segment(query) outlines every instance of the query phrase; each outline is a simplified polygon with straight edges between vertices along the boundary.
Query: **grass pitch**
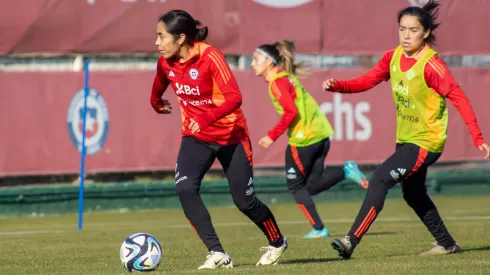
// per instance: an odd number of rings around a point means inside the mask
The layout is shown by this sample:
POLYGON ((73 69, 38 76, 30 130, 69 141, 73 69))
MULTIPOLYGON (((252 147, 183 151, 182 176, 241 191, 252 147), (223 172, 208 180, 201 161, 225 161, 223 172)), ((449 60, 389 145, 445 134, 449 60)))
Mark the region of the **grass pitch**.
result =
POLYGON ((383 211, 355 251, 351 260, 340 260, 336 252, 331 249, 330 243, 333 237, 342 237, 349 229, 362 202, 334 203, 320 203, 316 206, 333 236, 322 240, 306 240, 299 238, 309 231, 310 227, 298 207, 291 204, 270 206, 276 217, 283 233, 288 238, 289 248, 277 266, 254 266, 262 254, 258 248, 268 245, 264 235, 234 207, 211 208, 210 213, 224 248, 232 257, 235 267, 231 270, 198 271, 197 267, 204 262, 207 251, 188 223, 180 209, 149 210, 124 213, 111 212, 89 213, 85 215, 83 232, 77 231, 77 215, 12 218, 0 218, 0 274, 127 274, 119 259, 119 248, 125 238, 133 232, 146 232, 152 234, 161 242, 165 258, 157 271, 149 274, 194 274, 203 273, 224 274, 460 274, 490 274, 490 196, 473 197, 434 197, 435 201, 450 231, 465 252, 459 254, 440 256, 418 256, 420 252, 429 249, 434 241, 424 226, 403 200, 388 200, 383 211))

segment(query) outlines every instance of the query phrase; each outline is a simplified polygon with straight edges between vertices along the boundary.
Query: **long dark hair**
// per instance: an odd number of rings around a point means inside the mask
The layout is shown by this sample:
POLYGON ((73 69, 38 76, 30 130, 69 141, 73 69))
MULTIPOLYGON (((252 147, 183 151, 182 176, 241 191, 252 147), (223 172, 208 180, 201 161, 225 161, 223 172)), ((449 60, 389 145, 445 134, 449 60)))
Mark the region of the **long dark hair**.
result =
POLYGON ((208 34, 208 28, 202 25, 199 20, 195 20, 188 12, 181 10, 172 10, 159 17, 158 22, 163 22, 166 26, 166 31, 172 35, 175 39, 179 38, 180 34, 185 34, 187 39, 186 38, 187 44, 192 45, 196 42, 200 42, 205 40, 208 34))
POLYGON ((434 31, 440 24, 436 22, 438 15, 439 8, 440 4, 438 0, 430 0, 422 7, 415 7, 417 6, 408 7, 404 9, 399 11, 398 16, 398 23, 400 23, 402 16, 408 15, 417 17, 419 21, 424 28, 425 31, 429 30, 430 32, 429 37, 425 38, 425 42, 432 46, 435 45, 436 39, 436 35, 435 37, 434 31))

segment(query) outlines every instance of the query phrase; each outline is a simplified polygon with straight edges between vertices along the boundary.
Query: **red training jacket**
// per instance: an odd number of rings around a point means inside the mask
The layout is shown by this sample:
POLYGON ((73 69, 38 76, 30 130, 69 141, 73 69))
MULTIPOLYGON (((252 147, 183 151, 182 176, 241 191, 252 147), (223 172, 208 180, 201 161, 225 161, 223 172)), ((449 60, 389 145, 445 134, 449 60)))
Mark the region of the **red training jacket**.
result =
POLYGON ((178 98, 182 117, 182 136, 193 136, 202 141, 217 143, 221 145, 237 144, 247 139, 249 135, 245 117, 240 107, 242 102, 242 96, 237 83, 222 53, 217 49, 204 43, 195 43, 194 51, 191 58, 184 63, 159 57, 157 70, 152 89, 150 100, 151 104, 159 114, 163 106, 162 95, 170 84, 178 98), (191 119, 196 120, 200 127, 200 132, 192 134, 188 127, 191 119))

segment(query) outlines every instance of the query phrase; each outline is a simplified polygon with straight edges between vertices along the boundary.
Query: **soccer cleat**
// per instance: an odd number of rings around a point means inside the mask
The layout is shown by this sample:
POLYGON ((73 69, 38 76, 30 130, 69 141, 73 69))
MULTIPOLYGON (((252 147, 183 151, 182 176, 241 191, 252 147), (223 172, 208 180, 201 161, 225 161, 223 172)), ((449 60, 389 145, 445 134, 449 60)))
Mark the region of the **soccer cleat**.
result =
POLYGON ((276 265, 278 262, 283 253, 287 248, 288 246, 287 240, 284 236, 283 239, 283 245, 277 248, 272 246, 264 247, 261 248, 260 251, 265 251, 265 252, 257 263, 256 266, 263 265, 276 265))
POLYGON ((203 265, 202 265, 198 268, 199 270, 204 269, 208 269, 227 268, 233 268, 233 264, 231 259, 229 255, 225 253, 211 251, 203 265))
POLYGON ((313 229, 307 234, 302 237, 304 239, 322 239, 327 237, 330 235, 328 229, 326 228, 324 228, 320 230, 316 229, 313 229))
POLYGON ((462 251, 460 246, 456 242, 454 245, 447 248, 445 248, 437 243, 434 243, 434 247, 427 251, 420 254, 421 255, 442 255, 449 254, 458 253, 462 251))
POLYGON ((344 165, 344 172, 345 178, 351 180, 355 182, 363 188, 367 190, 369 183, 364 173, 358 168, 357 164, 353 161, 347 161, 344 165))
POLYGON ((345 237, 341 239, 337 239, 333 240, 331 244, 333 249, 337 251, 338 251, 340 257, 341 257, 346 260, 350 258, 353 252, 353 248, 349 236, 345 236, 345 237))

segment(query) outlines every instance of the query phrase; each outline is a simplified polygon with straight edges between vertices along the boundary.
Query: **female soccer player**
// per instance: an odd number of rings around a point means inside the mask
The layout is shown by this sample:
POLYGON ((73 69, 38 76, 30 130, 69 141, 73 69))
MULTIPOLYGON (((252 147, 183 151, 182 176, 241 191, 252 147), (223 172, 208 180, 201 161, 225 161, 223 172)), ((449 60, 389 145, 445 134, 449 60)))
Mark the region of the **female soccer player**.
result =
POLYGON ((323 192, 346 178, 353 180, 366 189, 368 183, 364 175, 352 160, 345 163, 343 169, 329 168, 327 172, 324 168, 324 162, 330 147, 329 137, 333 134, 333 130, 329 122, 314 99, 305 89, 296 77, 305 74, 305 68, 300 64, 295 64, 293 55, 295 50, 294 42, 288 41, 281 41, 274 44, 268 44, 260 46, 254 51, 251 65, 257 76, 262 76, 269 84, 269 94, 276 109, 282 117, 276 126, 264 137, 258 143, 266 149, 280 136, 287 130, 289 139, 285 154, 287 185, 295 200, 313 227, 311 231, 302 238, 324 238, 329 235, 329 231, 324 225, 317 211, 311 196, 323 192))
POLYGON ((232 260, 221 245, 211 221, 210 215, 201 198, 199 192, 202 179, 217 157, 226 174, 233 199, 237 207, 261 229, 269 240, 269 246, 260 250, 266 251, 256 265, 267 265, 276 264, 287 246, 287 240, 281 233, 273 215, 268 207, 255 196, 253 183, 252 152, 246 120, 241 109, 242 97, 235 79, 222 53, 217 49, 202 42, 208 34, 208 29, 186 12, 181 10, 172 10, 160 17, 156 27, 157 38, 155 43, 161 55, 158 61, 157 70, 153 85, 150 101, 156 112, 167 115, 172 109, 168 101, 161 98, 168 85, 172 87, 178 98, 182 116, 182 141, 175 168, 176 190, 186 216, 210 252, 204 264, 199 269, 233 268, 232 260))
POLYGON ((364 235, 382 210, 388 190, 396 184, 401 183, 404 198, 425 225, 437 242, 435 246, 422 254, 447 254, 460 252, 461 248, 449 233, 427 191, 425 184, 427 170, 430 165, 436 162, 443 152, 447 135, 447 111, 445 103, 445 97, 454 105, 462 116, 473 138, 474 145, 481 150, 486 150, 485 159, 490 157, 490 148, 483 138, 472 108, 467 98, 455 80, 444 62, 431 47, 435 41, 434 30, 440 25, 435 22, 439 6, 438 1, 431 0, 422 7, 408 7, 398 12, 399 34, 400 45, 393 50, 387 52, 373 69, 365 75, 351 81, 342 81, 331 79, 324 81, 323 88, 328 91, 344 93, 354 93, 366 91, 383 81, 391 80, 393 95, 396 105, 397 115, 396 152, 377 168, 370 182, 365 199, 358 215, 349 233, 342 239, 333 241, 332 246, 343 258, 348 259, 364 235))

